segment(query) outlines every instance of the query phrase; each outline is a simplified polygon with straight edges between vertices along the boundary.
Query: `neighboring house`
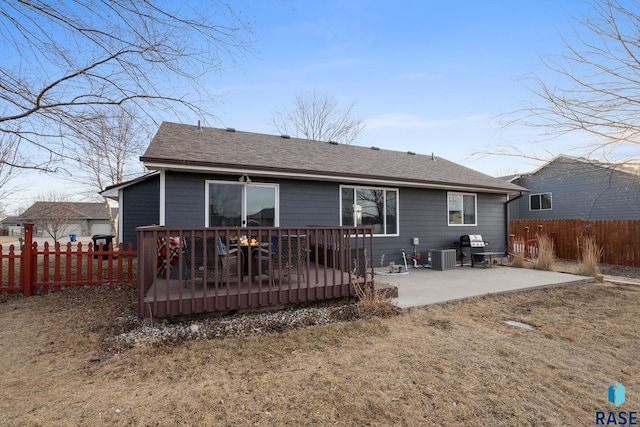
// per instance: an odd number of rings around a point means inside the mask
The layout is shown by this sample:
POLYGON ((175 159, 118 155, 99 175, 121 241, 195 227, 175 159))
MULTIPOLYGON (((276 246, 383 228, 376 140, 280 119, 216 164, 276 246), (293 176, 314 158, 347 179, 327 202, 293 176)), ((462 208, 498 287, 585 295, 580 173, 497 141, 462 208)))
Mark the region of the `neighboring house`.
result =
POLYGON ((611 220, 640 219, 640 175, 637 169, 592 161, 561 155, 531 173, 504 177, 506 181, 528 188, 530 193, 509 203, 510 208, 509 213, 511 219, 563 219, 578 218, 586 220, 611 220))
POLYGON ((370 225, 375 233, 375 266, 383 253, 387 262, 400 259, 402 250, 413 251, 412 238, 419 237, 419 250, 452 248, 464 234, 481 234, 493 249, 505 249, 507 244, 507 195, 525 193, 525 188, 481 173, 436 156, 301 139, 164 122, 141 158, 145 167, 157 172, 129 182, 109 187, 101 194, 118 200, 121 211, 121 241, 136 243, 135 226, 155 224, 176 227, 259 226, 305 227, 310 226, 370 225))
MULTIPOLYGON (((17 218, 20 223, 33 222, 38 236, 54 237, 50 234, 56 234, 58 238, 72 234, 79 236, 91 236, 97 234, 112 234, 109 210, 104 203, 64 202, 57 202, 37 201, 26 210, 17 218)), ((111 214, 117 221, 118 209, 111 208, 111 214)))
POLYGON ((5 236, 20 236, 22 233, 22 225, 19 217, 13 216, 8 216, 3 219, 0 223, 0 235, 5 236))

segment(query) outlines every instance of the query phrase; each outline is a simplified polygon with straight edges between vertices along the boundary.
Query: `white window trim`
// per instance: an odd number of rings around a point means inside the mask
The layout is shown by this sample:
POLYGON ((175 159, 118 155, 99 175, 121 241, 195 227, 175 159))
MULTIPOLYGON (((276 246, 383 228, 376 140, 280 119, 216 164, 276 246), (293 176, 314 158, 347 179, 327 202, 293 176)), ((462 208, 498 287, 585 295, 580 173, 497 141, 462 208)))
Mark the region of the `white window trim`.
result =
POLYGON ((549 211, 553 209, 553 201, 552 192, 544 192, 540 193, 537 193, 529 194, 529 211, 549 211), (531 200, 532 196, 541 196, 544 195, 548 195, 551 202, 551 208, 546 209, 542 207, 542 198, 540 198, 540 208, 538 209, 532 209, 532 207, 531 200))
MULTIPOLYGON (((356 227, 358 226, 356 224, 355 226, 356 218, 354 214, 354 225, 342 225, 342 210, 343 206, 342 201, 342 189, 347 188, 354 189, 354 198, 357 192, 356 189, 368 189, 375 190, 394 191, 396 194, 396 224, 395 224, 397 232, 392 234, 373 234, 373 238, 380 237, 392 237, 400 235, 400 200, 400 192, 398 188, 381 187, 369 186, 347 185, 340 185, 339 190, 339 212, 340 222, 341 226, 356 227)), ((385 210, 386 208, 386 192, 385 194, 385 210)))
MULTIPOLYGON (((476 193, 449 192, 447 192, 447 206, 446 219, 448 226, 455 227, 469 227, 473 226, 474 227, 478 225, 478 197, 476 193), (475 222, 472 224, 467 224, 463 223, 459 224, 452 224, 449 219, 450 213, 450 195, 454 195, 453 194, 457 195, 466 196, 474 196, 474 218, 475 222)), ((464 221, 464 212, 463 210, 462 215, 464 221)), ((462 206, 464 210, 464 202, 462 206)))
POLYGON ((246 222, 247 191, 246 190, 248 186, 255 187, 269 187, 275 189, 275 193, 274 224, 275 228, 279 226, 279 184, 271 183, 248 183, 225 180, 205 180, 204 190, 205 196, 205 227, 210 227, 209 222, 210 219, 209 214, 209 184, 216 184, 235 185, 242 186, 242 206, 241 217, 246 222))
POLYGON ((166 218, 166 172, 164 169, 160 171, 159 182, 160 189, 159 194, 159 226, 165 226, 166 218))

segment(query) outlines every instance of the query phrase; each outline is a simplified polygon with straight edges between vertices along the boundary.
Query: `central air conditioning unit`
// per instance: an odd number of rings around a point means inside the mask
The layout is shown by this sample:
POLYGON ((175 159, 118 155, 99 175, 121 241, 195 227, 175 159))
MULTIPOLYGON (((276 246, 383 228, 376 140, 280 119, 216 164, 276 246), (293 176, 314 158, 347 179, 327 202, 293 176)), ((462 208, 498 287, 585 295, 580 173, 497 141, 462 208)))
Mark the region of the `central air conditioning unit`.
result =
POLYGON ((436 270, 442 271, 455 269, 456 265, 456 249, 449 249, 447 250, 431 250, 431 269, 436 270))

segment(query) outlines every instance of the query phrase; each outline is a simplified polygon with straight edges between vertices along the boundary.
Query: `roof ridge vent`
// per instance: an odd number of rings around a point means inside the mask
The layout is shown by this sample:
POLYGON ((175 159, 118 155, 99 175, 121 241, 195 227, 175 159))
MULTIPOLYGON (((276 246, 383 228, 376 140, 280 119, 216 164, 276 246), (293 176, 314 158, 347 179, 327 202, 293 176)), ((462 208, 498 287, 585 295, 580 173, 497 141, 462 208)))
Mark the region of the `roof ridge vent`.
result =
POLYGON ((380 150, 380 148, 376 146, 371 146, 370 148, 373 150, 380 150))
POLYGON ((281 138, 286 139, 290 139, 290 136, 285 134, 281 134, 281 138))
POLYGON ((236 132, 236 129, 231 127, 227 127, 226 130, 228 132, 236 132))
POLYGON ((333 145, 337 145, 340 144, 336 141, 333 141, 332 140, 328 141, 329 144, 333 145))
POLYGON ((412 155, 416 155, 416 153, 411 151, 407 151, 407 154, 412 155))

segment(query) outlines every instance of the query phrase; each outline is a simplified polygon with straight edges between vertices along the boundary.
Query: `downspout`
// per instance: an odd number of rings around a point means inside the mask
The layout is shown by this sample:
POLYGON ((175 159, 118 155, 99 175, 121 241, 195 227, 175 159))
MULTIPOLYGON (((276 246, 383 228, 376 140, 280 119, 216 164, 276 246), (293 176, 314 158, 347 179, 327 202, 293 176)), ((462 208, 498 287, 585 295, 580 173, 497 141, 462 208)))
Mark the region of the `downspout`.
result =
POLYGON ((525 193, 521 191, 520 194, 512 199, 508 199, 509 195, 507 195, 507 200, 505 204, 505 222, 507 226, 507 233, 506 240, 507 246, 508 248, 509 242, 509 223, 510 219, 509 212, 509 205, 510 203, 519 199, 523 197, 525 193))

